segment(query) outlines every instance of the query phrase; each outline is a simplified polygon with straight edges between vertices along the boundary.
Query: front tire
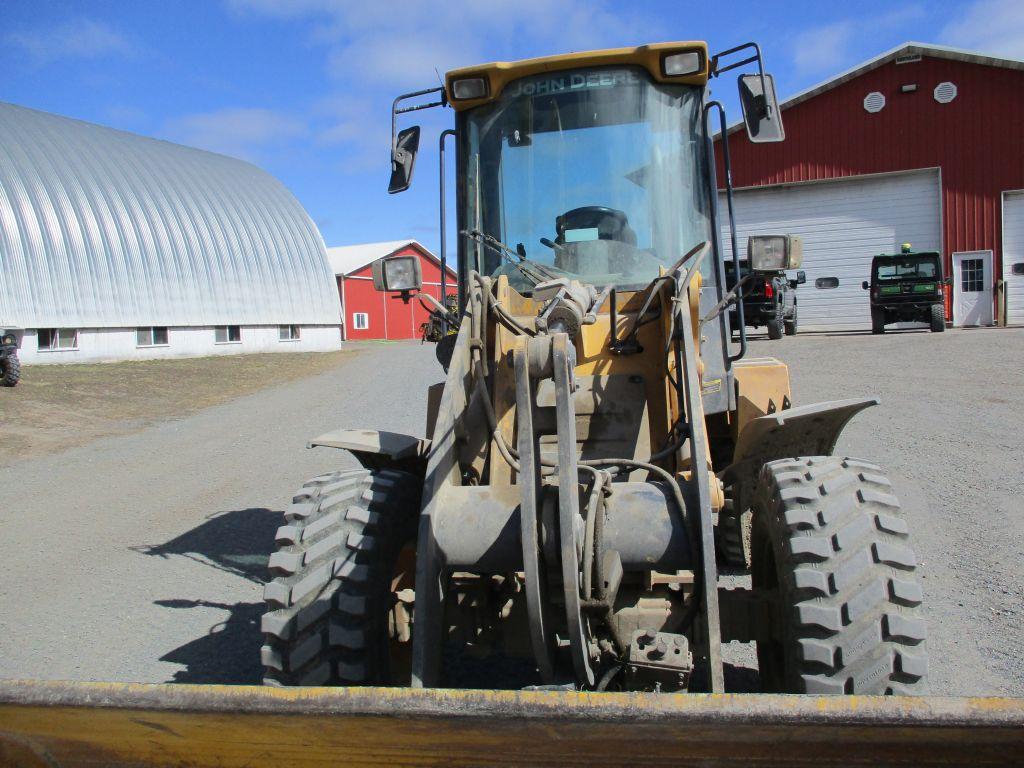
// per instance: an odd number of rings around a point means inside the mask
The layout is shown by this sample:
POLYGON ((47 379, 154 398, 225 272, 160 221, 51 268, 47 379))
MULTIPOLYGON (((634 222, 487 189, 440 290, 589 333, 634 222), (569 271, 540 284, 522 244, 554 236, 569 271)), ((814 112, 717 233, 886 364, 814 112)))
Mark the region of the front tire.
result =
POLYGON ((392 637, 396 604, 394 588, 400 555, 415 539, 422 481, 417 477, 394 470, 369 471, 364 469, 335 472, 312 479, 300 489, 285 515, 286 523, 276 533, 278 549, 270 558, 269 567, 275 578, 265 586, 266 611, 261 626, 267 640, 260 654, 265 668, 264 682, 273 685, 389 685, 400 681, 398 669, 392 669, 392 637))
POLYGON ((783 312, 781 304, 777 306, 775 317, 767 322, 768 339, 772 340, 778 340, 782 338, 783 334, 783 312))
POLYGON ((7 387, 12 387, 16 386, 20 379, 20 361, 16 354, 11 355, 0 359, 0 385, 7 387))
POLYGON ((943 332, 945 329, 945 310, 943 304, 932 304, 930 312, 930 328, 931 332, 943 332))
POLYGON ((773 632, 758 640, 758 659, 763 689, 771 692, 821 694, 923 694, 927 692, 926 631, 921 609, 922 593, 916 579, 916 559, 908 544, 908 527, 888 481, 877 466, 848 458, 818 457, 772 461, 763 467, 753 503, 752 574, 754 590, 770 600, 773 632))

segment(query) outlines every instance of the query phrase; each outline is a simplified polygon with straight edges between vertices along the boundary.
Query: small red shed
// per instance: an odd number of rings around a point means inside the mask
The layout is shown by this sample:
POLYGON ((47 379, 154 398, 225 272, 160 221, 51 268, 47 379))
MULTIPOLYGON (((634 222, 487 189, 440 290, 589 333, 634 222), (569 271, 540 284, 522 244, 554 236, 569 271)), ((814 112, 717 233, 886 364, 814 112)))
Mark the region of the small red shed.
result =
MULTIPOLYGON (((414 240, 396 241, 327 248, 327 255, 336 276, 341 301, 343 322, 342 337, 346 340, 397 340, 420 338, 422 324, 427 321, 429 314, 416 297, 406 302, 396 295, 376 291, 373 286, 371 265, 376 259, 389 256, 410 255, 417 256, 421 262, 423 281, 422 291, 441 301, 441 267, 439 259, 423 245, 414 240)), ((450 296, 456 292, 456 272, 448 267, 447 290, 450 296)))
MULTIPOLYGON (((860 284, 869 277, 871 256, 881 252, 898 252, 902 242, 911 242, 915 250, 935 250, 943 253, 945 274, 953 279, 947 291, 947 317, 955 325, 1024 324, 1024 61, 920 43, 905 43, 781 103, 786 140, 778 144, 752 144, 737 125, 728 134, 741 251, 749 234, 799 233, 804 239, 804 266, 809 281, 798 292, 802 328, 866 327, 869 323, 869 301, 860 284)), ((719 181, 723 179, 720 138, 716 145, 719 181)))

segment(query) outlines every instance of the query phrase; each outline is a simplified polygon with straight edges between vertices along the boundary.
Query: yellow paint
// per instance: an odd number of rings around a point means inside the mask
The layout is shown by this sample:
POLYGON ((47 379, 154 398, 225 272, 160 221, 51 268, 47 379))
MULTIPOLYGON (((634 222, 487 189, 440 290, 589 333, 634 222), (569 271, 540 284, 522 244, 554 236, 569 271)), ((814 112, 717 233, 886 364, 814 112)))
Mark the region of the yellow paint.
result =
POLYGON ((791 393, 788 368, 785 364, 773 358, 749 358, 736 362, 733 367, 737 392, 737 405, 736 418, 732 420, 733 436, 737 436, 752 419, 765 415, 769 412, 769 402, 773 403, 776 411, 782 410, 784 398, 791 398, 791 393))
POLYGON ((699 41, 648 44, 632 48, 617 48, 565 54, 511 62, 495 62, 449 71, 446 76, 446 95, 453 107, 459 111, 486 103, 498 97, 508 83, 521 78, 548 72, 554 73, 571 69, 631 65, 645 68, 656 82, 704 86, 709 77, 707 44, 699 41), (704 66, 702 72, 680 77, 667 77, 662 74, 662 59, 666 54, 686 51, 701 51, 704 66), (481 76, 489 82, 489 96, 477 99, 454 100, 452 88, 453 80, 481 76))

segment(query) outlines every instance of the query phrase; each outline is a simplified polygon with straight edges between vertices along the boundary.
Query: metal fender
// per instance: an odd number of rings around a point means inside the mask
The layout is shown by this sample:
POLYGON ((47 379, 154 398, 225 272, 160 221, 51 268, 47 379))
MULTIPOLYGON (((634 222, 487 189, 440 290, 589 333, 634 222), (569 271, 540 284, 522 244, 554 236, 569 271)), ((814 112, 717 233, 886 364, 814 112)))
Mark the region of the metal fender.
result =
POLYGON ((308 447, 328 447, 341 449, 350 451, 365 468, 372 469, 393 468, 412 472, 420 475, 424 473, 426 457, 431 445, 430 440, 395 432, 376 430, 340 429, 322 435, 309 442, 308 447))

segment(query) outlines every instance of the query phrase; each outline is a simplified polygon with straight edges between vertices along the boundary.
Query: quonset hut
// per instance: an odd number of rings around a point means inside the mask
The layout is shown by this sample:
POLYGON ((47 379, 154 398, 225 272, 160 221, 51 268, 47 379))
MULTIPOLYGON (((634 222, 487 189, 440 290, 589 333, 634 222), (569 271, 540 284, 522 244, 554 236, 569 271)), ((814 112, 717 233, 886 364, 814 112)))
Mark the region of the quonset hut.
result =
POLYGON ((65 362, 277 351, 328 350, 340 347, 340 304, 320 233, 302 206, 278 180, 249 162, 0 102, 0 322, 26 328, 20 356, 28 363, 65 362))

